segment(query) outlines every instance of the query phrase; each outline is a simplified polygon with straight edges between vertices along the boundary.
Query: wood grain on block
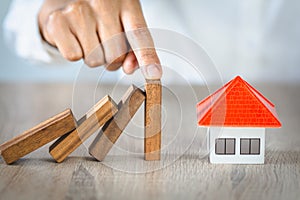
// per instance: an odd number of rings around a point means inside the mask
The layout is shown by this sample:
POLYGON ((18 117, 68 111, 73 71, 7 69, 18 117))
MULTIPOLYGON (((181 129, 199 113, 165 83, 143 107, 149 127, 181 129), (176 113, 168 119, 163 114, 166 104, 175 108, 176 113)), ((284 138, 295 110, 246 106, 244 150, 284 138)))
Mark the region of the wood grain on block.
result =
POLYGON ((145 99, 145 95, 143 91, 136 87, 137 86, 132 85, 127 91, 122 98, 118 105, 119 111, 115 114, 113 118, 108 121, 102 128, 89 148, 89 153, 95 158, 100 161, 102 161, 108 153, 126 127, 129 122, 137 111, 145 99))
POLYGON ((80 121, 78 126, 75 130, 70 133, 59 138, 55 143, 50 146, 49 151, 51 155, 57 162, 61 162, 78 147, 89 137, 96 131, 116 113, 118 109, 115 103, 109 96, 105 96, 95 105, 87 113, 80 121))
POLYGON ((20 158, 35 150, 52 141, 72 131, 77 127, 77 123, 70 109, 68 109, 47 120, 18 136, 0 146, 2 156, 6 163, 10 164, 16 161, 20 158))
POLYGON ((145 133, 144 146, 145 160, 160 160, 161 138, 161 113, 162 93, 162 89, 160 80, 147 80, 145 86, 146 97, 145 104, 145 133))

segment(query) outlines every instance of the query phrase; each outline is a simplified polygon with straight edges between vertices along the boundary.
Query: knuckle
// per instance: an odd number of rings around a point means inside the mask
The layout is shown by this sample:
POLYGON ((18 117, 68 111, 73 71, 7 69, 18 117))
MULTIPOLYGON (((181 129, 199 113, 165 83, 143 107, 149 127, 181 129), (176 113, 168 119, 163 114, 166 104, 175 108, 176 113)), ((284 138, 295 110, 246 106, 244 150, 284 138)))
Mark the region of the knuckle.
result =
POLYGON ((123 62, 128 52, 128 48, 126 43, 124 39, 122 38, 118 38, 112 40, 112 39, 105 43, 103 45, 105 55, 105 59, 107 64, 123 62))
POLYGON ((64 56, 67 60, 72 61, 77 61, 81 59, 82 57, 82 53, 80 52, 70 51, 66 53, 65 52, 64 56))
POLYGON ((80 0, 82 1, 76 1, 69 4, 66 9, 68 13, 69 12, 73 14, 79 15, 83 15, 89 8, 89 5, 87 1, 86 1, 80 0))
POLYGON ((56 35, 65 22, 65 19, 63 13, 60 11, 55 11, 49 15, 48 20, 45 27, 48 34, 52 35, 56 35))
POLYGON ((131 44, 133 48, 144 48, 151 47, 153 46, 153 42, 151 34, 147 27, 143 27, 145 28, 141 28, 133 29, 126 33, 127 38, 131 41, 136 41, 135 43, 131 44))
POLYGON ((64 12, 65 12, 68 17, 68 19, 74 23, 75 23, 82 27, 83 28, 77 31, 84 32, 83 30, 88 28, 91 26, 96 26, 96 21, 94 16, 93 11, 87 1, 76 1, 69 4, 64 12))
POLYGON ((145 65, 151 63, 160 63, 159 59, 155 50, 151 48, 147 49, 143 49, 139 54, 139 57, 142 63, 140 64, 145 65))
POLYGON ((143 49, 140 53, 141 60, 142 59, 156 59, 157 55, 154 48, 149 48, 147 49, 143 49))
POLYGON ((90 67, 95 67, 100 66, 105 64, 105 61, 103 52, 101 47, 100 45, 95 48, 87 49, 84 50, 85 53, 84 58, 84 63, 90 67))
POLYGON ((97 67, 103 65, 104 65, 104 61, 102 60, 88 59, 86 61, 85 59, 85 64, 90 67, 92 68, 97 67))
POLYGON ((131 28, 127 34, 130 36, 128 37, 137 38, 144 39, 151 38, 151 35, 148 29, 145 25, 141 24, 133 24, 131 28))
POLYGON ((48 25, 51 26, 56 26, 60 24, 64 21, 64 14, 59 10, 57 11, 55 11, 50 14, 48 20, 48 25))
POLYGON ((132 23, 131 25, 131 29, 134 30, 139 30, 140 32, 144 32, 148 31, 147 26, 143 23, 132 23))

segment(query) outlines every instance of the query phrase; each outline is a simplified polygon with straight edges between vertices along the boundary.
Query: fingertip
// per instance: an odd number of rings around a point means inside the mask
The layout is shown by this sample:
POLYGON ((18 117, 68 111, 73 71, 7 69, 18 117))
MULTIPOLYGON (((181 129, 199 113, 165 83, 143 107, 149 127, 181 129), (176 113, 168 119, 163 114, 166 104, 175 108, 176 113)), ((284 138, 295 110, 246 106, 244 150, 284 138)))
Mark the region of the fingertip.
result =
POLYGON ((84 60, 84 62, 88 67, 93 68, 100 66, 104 64, 102 61, 98 60, 84 60))
POLYGON ((76 50, 60 50, 63 55, 64 58, 70 61, 77 61, 81 59, 83 57, 82 52, 83 51, 79 50, 75 49, 76 50))
POLYGON ((133 52, 129 52, 126 57, 123 63, 123 71, 127 74, 131 74, 139 67, 135 56, 133 52))
POLYGON ((138 63, 137 65, 137 61, 135 61, 125 60, 123 64, 123 71, 127 74, 131 74, 139 68, 138 63))
POLYGON ((139 68, 137 64, 134 66, 124 66, 123 64, 123 71, 127 74, 129 75, 132 74, 139 68))

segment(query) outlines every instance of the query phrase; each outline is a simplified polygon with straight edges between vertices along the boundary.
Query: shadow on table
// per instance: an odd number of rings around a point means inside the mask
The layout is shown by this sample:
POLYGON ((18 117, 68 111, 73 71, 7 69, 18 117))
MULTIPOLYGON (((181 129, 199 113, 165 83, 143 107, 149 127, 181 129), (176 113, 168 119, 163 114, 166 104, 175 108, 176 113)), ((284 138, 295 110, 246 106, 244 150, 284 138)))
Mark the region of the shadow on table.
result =
MULTIPOLYGON (((21 166, 28 165, 26 166, 37 165, 62 165, 65 163, 67 164, 81 162, 89 162, 102 163, 91 157, 87 156, 80 157, 72 156, 71 156, 61 163, 58 163, 54 160, 50 158, 22 158, 10 165, 8 166, 21 166)), ((300 152, 298 151, 274 151, 270 150, 272 151, 266 151, 265 158, 265 165, 272 164, 295 164, 300 163, 300 152)), ((208 156, 198 155, 200 154, 184 154, 176 161, 193 160, 197 160, 204 164, 205 163, 209 163, 208 156)), ((6 165, 5 161, 1 158, 0 159, 0 165, 6 165)), ((135 158, 140 161, 141 158, 135 158)), ((131 159, 132 162, 135 159, 131 159)))
POLYGON ((0 166, 2 165, 13 166, 30 166, 37 165, 41 166, 46 165, 60 165, 80 162, 89 161, 95 161, 95 162, 97 161, 92 159, 94 158, 87 157, 83 157, 69 156, 65 161, 61 163, 57 163, 54 159, 50 158, 21 158, 15 162, 9 165, 7 165, 3 159, 1 157, 0 160, 0 166))
POLYGON ((295 164, 300 163, 300 152, 298 151, 266 151, 265 158, 265 164, 295 164))

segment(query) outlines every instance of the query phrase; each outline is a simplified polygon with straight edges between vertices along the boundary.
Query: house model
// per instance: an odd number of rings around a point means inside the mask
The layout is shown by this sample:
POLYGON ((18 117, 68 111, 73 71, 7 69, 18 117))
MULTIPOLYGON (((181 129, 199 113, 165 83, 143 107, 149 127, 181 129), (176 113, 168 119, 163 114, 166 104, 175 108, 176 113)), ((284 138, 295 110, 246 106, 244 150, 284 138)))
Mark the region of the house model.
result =
POLYGON ((277 128, 282 126, 277 116, 274 105, 259 92, 240 77, 238 76, 226 84, 214 93, 202 101, 197 104, 197 113, 198 125, 201 126, 208 127, 208 135, 207 139, 208 145, 210 162, 213 163, 251 164, 264 164, 265 140, 265 128, 277 128))

